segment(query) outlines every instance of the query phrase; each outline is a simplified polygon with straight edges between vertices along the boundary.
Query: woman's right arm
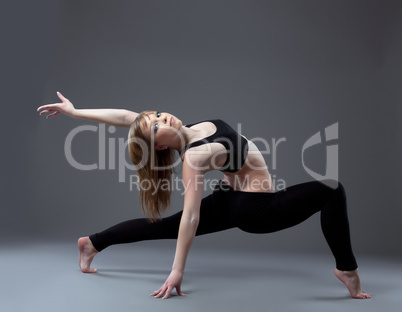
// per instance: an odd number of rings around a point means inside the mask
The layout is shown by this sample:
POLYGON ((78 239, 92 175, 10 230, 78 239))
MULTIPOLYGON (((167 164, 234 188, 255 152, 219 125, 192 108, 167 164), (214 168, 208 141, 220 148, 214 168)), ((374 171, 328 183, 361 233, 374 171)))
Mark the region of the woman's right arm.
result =
POLYGON ((138 113, 134 112, 124 109, 76 109, 70 101, 61 94, 62 93, 57 92, 57 94, 63 103, 48 104, 41 106, 36 111, 40 111, 40 115, 47 113, 51 113, 46 116, 46 118, 55 116, 61 113, 73 118, 89 120, 95 121, 103 123, 110 125, 121 127, 130 127, 133 122, 138 115, 138 113))

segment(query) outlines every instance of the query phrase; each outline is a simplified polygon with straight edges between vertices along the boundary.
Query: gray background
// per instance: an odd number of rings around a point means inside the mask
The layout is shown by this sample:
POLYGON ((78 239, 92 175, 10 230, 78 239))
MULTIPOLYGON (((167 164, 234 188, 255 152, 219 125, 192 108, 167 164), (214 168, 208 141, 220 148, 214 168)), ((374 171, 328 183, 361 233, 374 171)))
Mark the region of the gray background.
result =
MULTIPOLYGON (((71 241, 127 219, 141 217, 136 190, 130 191, 129 183, 119 183, 117 170, 80 171, 69 165, 64 154, 64 142, 69 132, 79 125, 96 123, 59 116, 48 120, 37 115, 36 108, 42 104, 58 102, 56 91, 62 92, 78 108, 125 108, 139 112, 149 108, 170 112, 188 123, 210 118, 221 118, 233 126, 242 123, 242 133, 249 138, 262 137, 269 141, 285 137, 287 142, 279 144, 277 168, 273 171, 271 154, 265 156, 272 175, 285 181, 287 186, 313 180, 302 167, 301 147, 310 136, 339 121, 339 178, 347 190, 352 237, 355 253, 386 257, 402 255, 399 240, 401 233, 401 121, 401 56, 402 7, 399 1, 97 1, 49 1, 8 2, 2 13, 2 123, 0 243, 40 240, 71 241)), ((267 235, 253 235, 234 230, 198 238, 198 244, 292 251, 329 251, 321 233, 318 214, 302 224, 286 231, 267 235)), ((98 133, 87 132, 75 137, 72 154, 83 163, 96 163, 98 156, 98 133)), ((313 147, 305 156, 309 167, 323 174, 325 170, 325 145, 313 147)), ((169 215, 182 209, 183 199, 179 193, 175 193, 169 215)), ((107 133, 107 138, 126 138, 128 129, 119 129, 113 134, 107 133)), ((220 178, 220 173, 207 173, 207 178, 220 178)))

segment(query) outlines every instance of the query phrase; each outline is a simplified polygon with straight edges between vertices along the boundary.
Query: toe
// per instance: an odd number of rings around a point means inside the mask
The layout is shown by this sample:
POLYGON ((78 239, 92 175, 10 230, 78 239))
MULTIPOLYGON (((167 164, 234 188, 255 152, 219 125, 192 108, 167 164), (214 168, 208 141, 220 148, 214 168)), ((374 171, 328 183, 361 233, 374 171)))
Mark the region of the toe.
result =
POLYGON ((80 270, 84 273, 96 273, 97 271, 97 269, 89 268, 83 268, 80 270))
POLYGON ((354 295, 353 298, 360 299, 367 299, 371 298, 371 294, 365 293, 367 292, 360 292, 362 293, 358 293, 355 297, 354 295))

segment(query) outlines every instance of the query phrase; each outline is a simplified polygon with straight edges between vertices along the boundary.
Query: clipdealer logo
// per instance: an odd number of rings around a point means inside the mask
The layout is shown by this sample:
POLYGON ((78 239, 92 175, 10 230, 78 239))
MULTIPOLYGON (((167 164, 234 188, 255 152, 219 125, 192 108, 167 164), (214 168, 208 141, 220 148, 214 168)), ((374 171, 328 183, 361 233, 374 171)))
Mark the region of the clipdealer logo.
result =
MULTIPOLYGON (((321 133, 319 131, 309 138, 304 144, 302 148, 302 163, 303 167, 307 173, 315 179, 332 188, 335 189, 338 187, 338 144, 332 144, 326 146, 326 171, 324 175, 319 174, 306 166, 304 160, 304 152, 309 148, 318 144, 322 143, 321 133)), ((325 142, 336 140, 338 139, 338 122, 325 128, 325 142)))
MULTIPOLYGON (((71 166, 79 170, 118 170, 119 182, 126 182, 126 169, 136 171, 135 166, 126 160, 126 152, 128 144, 128 140, 123 138, 118 138, 117 143, 117 156, 116 153, 116 138, 106 138, 106 124, 99 124, 99 126, 91 125, 84 125, 76 127, 69 132, 66 138, 64 146, 65 157, 71 166), (75 159, 72 154, 72 145, 74 137, 80 133, 85 131, 98 132, 98 162, 90 164, 82 164, 75 159), (108 166, 106 166, 106 155, 108 155, 108 166), (108 140, 108 149, 106 149, 106 143, 108 140), (116 155, 117 157, 117 169, 116 166, 116 155)), ((301 154, 301 160, 303 168, 310 176, 324 184, 334 189, 338 187, 338 144, 331 144, 326 147, 326 173, 322 175, 307 167, 304 155, 305 151, 313 146, 338 139, 338 122, 325 128, 325 142, 322 142, 320 130, 312 136, 303 144, 301 154)), ((277 154, 279 142, 286 142, 286 138, 281 138, 278 140, 272 139, 271 145, 262 137, 257 137, 249 140, 253 142, 258 142, 264 144, 263 148, 259 149, 262 155, 270 154, 272 163, 270 171, 277 169, 277 154)), ((280 187, 282 189, 286 188, 284 179, 276 179, 280 187)), ((111 134, 115 133, 116 129, 114 126, 109 126, 107 132, 111 134)), ((130 184, 132 181, 133 176, 130 176, 130 184)), ((254 168, 257 170, 262 168, 254 168)), ((274 179, 277 177, 273 175, 274 179)))
MULTIPOLYGON (((99 124, 99 126, 89 125, 85 125, 79 126, 71 130, 67 136, 65 141, 64 148, 65 157, 71 166, 79 170, 83 170, 87 171, 92 170, 106 170, 106 128, 105 124, 99 124), (83 164, 78 162, 72 155, 72 142, 75 136, 84 131, 98 132, 98 162, 91 164, 83 164)), ((125 153, 128 145, 128 141, 122 138, 118 138, 117 154, 118 164, 119 182, 125 182, 125 173, 126 169, 135 170, 135 166, 132 164, 126 161, 125 153)), ((115 162, 116 163, 116 138, 108 138, 109 147, 108 150, 108 170, 116 170, 115 162)), ((115 133, 116 129, 114 126, 109 126, 107 131, 111 134, 115 133)))

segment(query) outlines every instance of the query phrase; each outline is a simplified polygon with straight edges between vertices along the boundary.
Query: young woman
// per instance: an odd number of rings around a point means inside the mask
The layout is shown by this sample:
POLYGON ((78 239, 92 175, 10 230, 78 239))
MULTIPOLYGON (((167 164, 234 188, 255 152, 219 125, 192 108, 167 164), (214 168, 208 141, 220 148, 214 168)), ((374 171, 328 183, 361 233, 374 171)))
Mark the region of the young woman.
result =
POLYGON ((149 217, 122 222, 104 231, 78 240, 80 254, 79 263, 82 273, 96 273, 90 265, 95 255, 110 245, 157 239, 177 239, 176 251, 171 273, 161 288, 151 295, 158 297, 168 298, 174 288, 179 295, 184 295, 181 288, 186 259, 195 236, 224 230, 237 227, 244 231, 252 233, 268 233, 281 230, 301 223, 315 213, 321 210, 321 225, 324 236, 335 258, 336 266, 334 273, 346 286, 353 298, 371 298, 370 294, 364 292, 361 288, 357 264, 351 247, 345 190, 340 182, 335 190, 317 180, 292 186, 277 192, 273 189, 271 177, 264 160, 256 145, 236 132, 222 120, 208 120, 184 126, 179 118, 168 113, 146 111, 139 114, 125 109, 75 109, 72 103, 58 92, 61 103, 50 104, 39 107, 40 115, 48 113, 46 118, 55 116, 61 113, 71 117, 91 120, 116 126, 129 127, 129 151, 130 157, 136 167, 140 181, 148 181, 147 187, 141 188, 140 193, 141 206, 149 217), (185 190, 183 211, 166 218, 161 218, 162 213, 169 207, 171 190, 170 184, 172 176, 175 150, 183 157, 182 180, 185 190), (203 191, 204 173, 216 169, 222 171, 224 175, 210 195, 202 198, 203 191))

